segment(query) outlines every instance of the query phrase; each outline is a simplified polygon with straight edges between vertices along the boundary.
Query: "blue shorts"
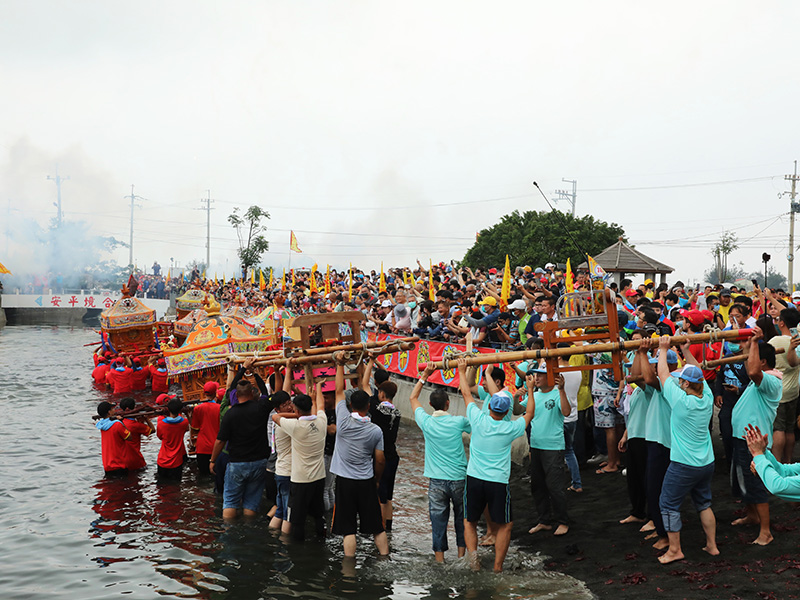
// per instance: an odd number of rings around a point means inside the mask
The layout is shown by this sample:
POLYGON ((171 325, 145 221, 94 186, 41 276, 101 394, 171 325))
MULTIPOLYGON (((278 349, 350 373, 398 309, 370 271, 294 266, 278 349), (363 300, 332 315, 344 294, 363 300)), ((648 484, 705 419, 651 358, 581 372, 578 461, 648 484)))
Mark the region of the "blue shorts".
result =
POLYGON ((691 497, 697 511, 700 512, 710 507, 712 498, 711 491, 711 483, 714 471, 714 463, 701 467, 691 466, 676 462, 670 462, 663 481, 659 503, 664 527, 667 532, 680 532, 682 524, 680 509, 686 495, 691 493, 691 497))
POLYGON ((267 459, 248 462, 229 462, 225 472, 225 480, 223 494, 223 509, 234 508, 242 508, 253 511, 258 511, 266 479, 266 469, 267 459))
POLYGON ((275 480, 277 489, 276 500, 276 504, 277 508, 274 517, 283 520, 288 520, 289 516, 289 507, 291 484, 291 477, 275 475, 275 480))

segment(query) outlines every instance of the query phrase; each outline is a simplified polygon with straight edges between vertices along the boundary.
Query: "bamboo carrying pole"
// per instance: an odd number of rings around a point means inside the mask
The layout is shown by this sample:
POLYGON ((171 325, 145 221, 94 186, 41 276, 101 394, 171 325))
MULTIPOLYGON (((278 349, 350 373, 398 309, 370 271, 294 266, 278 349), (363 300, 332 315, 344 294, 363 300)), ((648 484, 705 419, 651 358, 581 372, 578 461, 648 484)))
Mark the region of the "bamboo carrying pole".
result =
MULTIPOLYGON (((294 365, 302 365, 329 362, 336 360, 345 361, 350 360, 353 355, 364 353, 365 355, 369 349, 365 349, 360 345, 349 345, 347 350, 343 350, 322 354, 318 354, 307 356, 303 356, 291 359, 294 365)), ((396 343, 372 349, 370 354, 377 355, 382 355, 402 351, 412 350, 415 345, 413 342, 402 342, 396 341, 396 343)), ((290 359, 286 358, 275 358, 255 362, 253 366, 285 366, 290 359)))
MULTIPOLYGON (((121 411, 114 415, 115 417, 124 418, 135 418, 144 417, 149 418, 169 414, 169 412, 166 405, 148 405, 139 406, 129 411, 121 411)), ((191 401, 183 402, 183 409, 202 402, 206 402, 206 398, 191 401)), ((94 415, 91 417, 95 420, 101 419, 100 415, 94 415)))
MULTIPOLYGON (((748 358, 750 354, 741 354, 710 361, 707 361, 701 364, 704 369, 712 369, 722 365, 740 363, 745 362, 748 358)), ((775 355, 782 354, 786 351, 782 348, 775 349, 775 355)))
POLYGON ((414 343, 419 341, 419 336, 401 338, 367 342, 360 344, 344 344, 332 346, 324 346, 307 349, 299 348, 294 348, 283 350, 277 350, 258 352, 241 352, 231 353, 209 354, 209 358, 225 358, 234 357, 232 361, 228 362, 240 363, 244 362, 245 357, 270 358, 286 358, 290 357, 297 358, 316 355, 331 354, 338 351, 345 351, 365 349, 373 349, 404 342, 414 343))
MULTIPOLYGON (((630 340, 559 348, 479 354, 465 357, 467 366, 473 366, 530 360, 549 359, 584 354, 633 350, 639 347, 641 340, 630 340)), ((670 345, 681 345, 687 342, 714 342, 723 340, 744 339, 752 335, 752 329, 741 329, 737 330, 714 331, 706 333, 670 336, 670 345)), ((417 369, 422 372, 430 364, 435 370, 455 367, 455 358, 435 362, 419 364, 417 369)))

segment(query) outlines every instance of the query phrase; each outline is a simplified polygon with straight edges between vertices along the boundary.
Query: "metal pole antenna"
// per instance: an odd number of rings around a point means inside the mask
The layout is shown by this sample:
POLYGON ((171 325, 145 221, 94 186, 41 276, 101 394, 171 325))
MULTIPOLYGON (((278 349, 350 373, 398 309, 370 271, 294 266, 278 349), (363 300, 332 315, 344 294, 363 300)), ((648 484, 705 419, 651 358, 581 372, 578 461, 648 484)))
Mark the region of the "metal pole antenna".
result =
POLYGON ((206 251, 207 249, 206 258, 206 269, 208 269, 210 264, 210 211, 213 210, 210 205, 215 201, 210 198, 210 190, 206 190, 207 192, 207 198, 201 198, 201 204, 205 205, 204 209, 207 213, 207 232, 206 251))
POLYGON ((785 175, 785 179, 792 182, 790 209, 789 251, 787 256, 788 262, 788 286, 790 294, 794 290, 793 281, 794 241, 794 235, 795 213, 800 211, 800 204, 795 202, 796 196, 796 183, 800 179, 797 174, 797 162, 795 159, 794 164, 794 175, 785 175))
POLYGON ((61 228, 62 220, 62 212, 61 189, 61 183, 70 179, 70 176, 61 177, 58 172, 58 165, 56 165, 56 173, 55 177, 47 175, 47 179, 55 182, 57 189, 57 227, 61 228))
POLYGON ((132 270, 134 265, 133 252, 133 236, 134 214, 134 207, 137 206, 141 208, 141 205, 135 203, 136 200, 143 200, 145 199, 134 194, 134 186, 132 183, 131 188, 131 192, 130 196, 125 196, 124 199, 130 199, 130 226, 129 249, 129 266, 132 270))

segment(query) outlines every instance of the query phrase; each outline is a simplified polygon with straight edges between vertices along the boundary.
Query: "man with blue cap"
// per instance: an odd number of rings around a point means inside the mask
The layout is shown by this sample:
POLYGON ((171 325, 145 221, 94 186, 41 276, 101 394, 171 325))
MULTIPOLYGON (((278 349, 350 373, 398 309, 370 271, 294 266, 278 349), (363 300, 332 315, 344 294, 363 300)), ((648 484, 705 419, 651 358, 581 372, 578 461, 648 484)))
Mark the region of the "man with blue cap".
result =
POLYGON ((511 462, 511 444, 517 438, 523 436, 534 415, 534 402, 529 403, 524 417, 514 420, 504 420, 512 405, 512 397, 506 393, 494 393, 489 400, 489 412, 482 412, 477 406, 469 387, 466 360, 462 358, 458 359, 459 386, 466 403, 467 415, 472 431, 464 497, 465 529, 465 540, 471 565, 475 569, 479 568, 477 549, 478 542, 477 523, 487 506, 492 520, 498 525, 495 544, 494 572, 501 572, 504 560, 508 550, 513 522, 509 482, 511 462))
POLYGON ((670 425, 671 438, 670 463, 665 476, 659 501, 664 525, 669 541, 667 552, 658 558, 662 565, 684 559, 680 541, 680 531, 682 527, 680 508, 686 495, 690 493, 706 536, 706 544, 702 550, 713 556, 720 554, 716 542, 716 521, 711 505, 711 482, 714 471, 714 453, 708 424, 713 414, 713 395, 696 360, 688 350, 683 354, 688 363, 674 378, 668 366, 667 355, 671 341, 670 336, 662 336, 659 341, 658 376, 663 388, 663 400, 669 404, 672 410, 670 425))

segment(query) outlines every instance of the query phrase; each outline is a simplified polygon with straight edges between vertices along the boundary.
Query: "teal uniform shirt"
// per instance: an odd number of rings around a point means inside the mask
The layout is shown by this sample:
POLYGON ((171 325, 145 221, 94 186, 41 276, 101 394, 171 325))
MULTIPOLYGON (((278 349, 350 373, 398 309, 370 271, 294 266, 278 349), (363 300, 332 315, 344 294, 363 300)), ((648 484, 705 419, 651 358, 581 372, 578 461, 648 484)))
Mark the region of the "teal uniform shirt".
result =
POLYGON ((767 489, 773 494, 785 500, 792 502, 800 502, 800 463, 788 464, 782 464, 777 461, 770 451, 766 451, 765 453, 754 457, 754 463, 758 474, 767 489))
POLYGON ((646 438, 646 419, 649 405, 645 393, 641 387, 636 387, 629 398, 629 411, 626 426, 628 434, 628 439, 646 438))
POLYGON ((470 455, 467 468, 467 475, 481 480, 507 484, 510 478, 511 446, 513 440, 525 434, 526 424, 524 419, 520 418, 516 420, 496 420, 487 412, 481 411, 474 402, 470 402, 467 407, 467 417, 472 429, 472 435, 470 445, 470 455))
POLYGON ((462 433, 471 433, 471 427, 466 417, 439 413, 430 416, 422 407, 418 407, 414 414, 415 420, 423 433, 425 441, 425 457, 424 476, 429 478, 456 481, 466 479, 467 459, 462 438, 462 433))
POLYGON ((651 386, 647 386, 643 391, 647 401, 647 405, 645 429, 645 440, 658 443, 667 448, 670 448, 672 443, 670 427, 671 417, 672 411, 669 405, 664 399, 661 391, 651 386))
POLYGON ((670 461, 696 467, 704 467, 714 462, 713 446, 709 429, 709 425, 713 412, 713 395, 707 383, 703 382, 703 392, 701 397, 688 394, 682 390, 674 377, 670 377, 663 385, 663 397, 672 409, 672 413, 670 429, 672 440, 670 451, 670 461))
POLYGON ((535 410, 534 418, 531 423, 530 447, 535 449, 544 450, 565 450, 564 425, 564 418, 561 408, 559 388, 555 387, 548 392, 534 392, 535 410))
POLYGON ((782 395, 782 381, 775 376, 764 372, 761 383, 757 386, 752 380, 747 386, 734 407, 732 414, 733 436, 745 440, 745 427, 750 424, 759 427, 762 433, 767 434, 769 438, 768 447, 772 447, 772 435, 773 425, 782 395))

